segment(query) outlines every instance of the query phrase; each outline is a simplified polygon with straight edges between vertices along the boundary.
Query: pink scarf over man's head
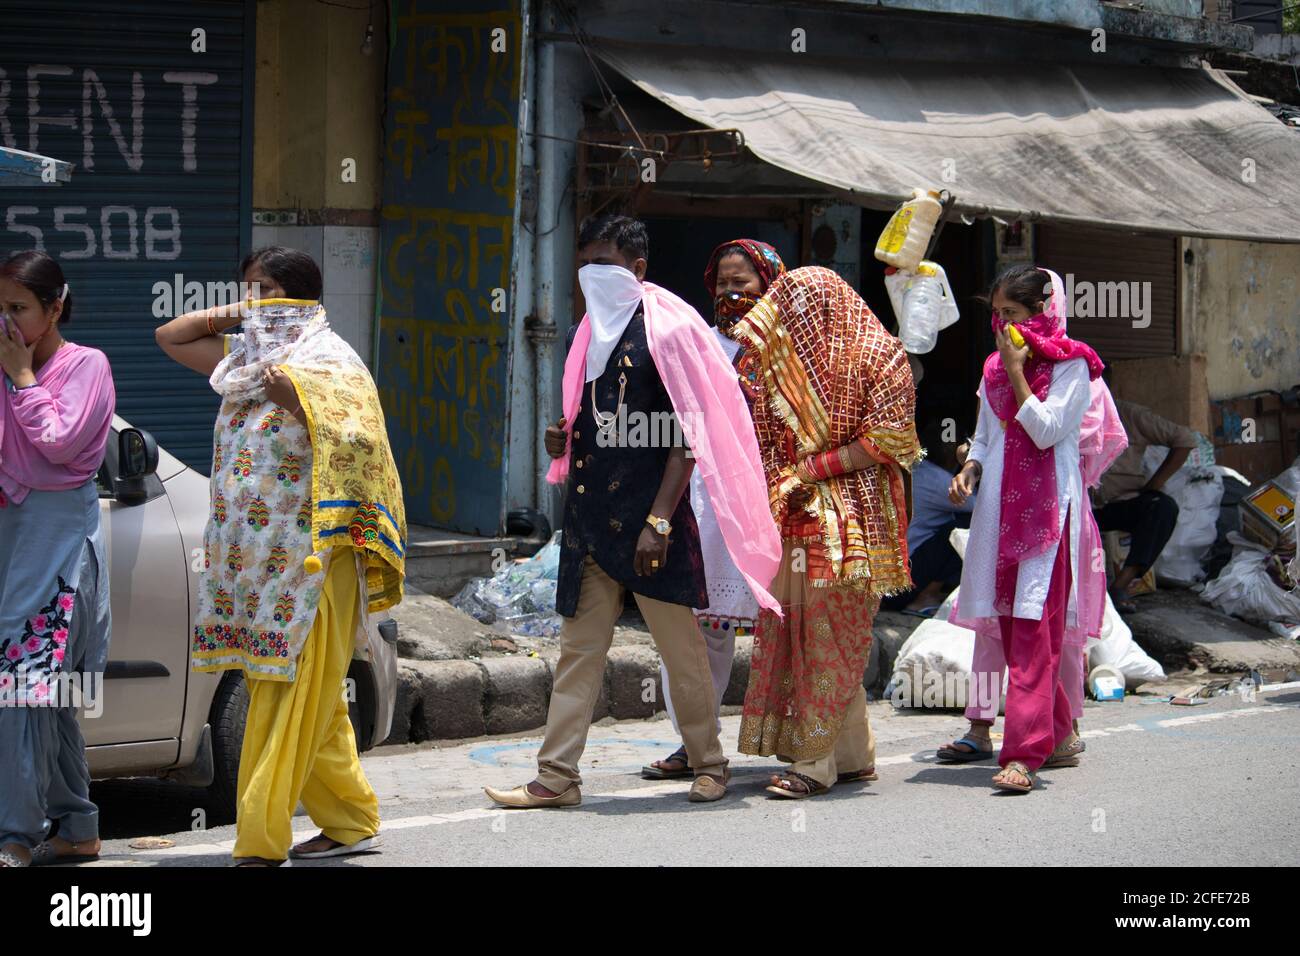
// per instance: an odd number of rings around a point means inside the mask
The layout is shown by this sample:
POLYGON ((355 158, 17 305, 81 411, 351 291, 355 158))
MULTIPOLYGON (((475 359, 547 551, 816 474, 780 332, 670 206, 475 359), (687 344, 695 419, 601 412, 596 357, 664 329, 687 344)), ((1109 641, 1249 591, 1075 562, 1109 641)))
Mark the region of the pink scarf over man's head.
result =
MULTIPOLYGON (((727 549, 760 605, 781 615, 781 605, 767 590, 779 567, 782 549, 779 533, 768 509, 768 492, 748 408, 733 367, 712 330, 689 304, 665 289, 645 281, 643 303, 647 345, 708 492, 727 549)), ((566 358, 562 389, 565 430, 569 434, 579 413, 591 323, 584 314, 566 358)), ((563 482, 568 477, 571 439, 565 454, 553 460, 546 479, 552 484, 563 482)))
MULTIPOLYGON (((1016 418, 1020 407, 999 351, 993 352, 984 363, 983 377, 986 399, 1005 428, 1004 457, 1000 492, 1001 512, 996 574, 995 607, 999 614, 1012 614, 1019 563, 1056 545, 1061 536, 1059 516, 1054 447, 1040 449, 1016 418)), ((1093 348, 1066 335, 1067 305, 1060 277, 1050 270, 1041 269, 1051 280, 1051 293, 1043 312, 1016 324, 1032 353, 1024 366, 1024 375, 1034 396, 1041 401, 1047 397, 1055 364, 1081 357, 1087 362, 1091 380, 1100 377, 1104 365, 1093 348)), ((1004 325, 995 314, 991 323, 996 334, 1004 325)))

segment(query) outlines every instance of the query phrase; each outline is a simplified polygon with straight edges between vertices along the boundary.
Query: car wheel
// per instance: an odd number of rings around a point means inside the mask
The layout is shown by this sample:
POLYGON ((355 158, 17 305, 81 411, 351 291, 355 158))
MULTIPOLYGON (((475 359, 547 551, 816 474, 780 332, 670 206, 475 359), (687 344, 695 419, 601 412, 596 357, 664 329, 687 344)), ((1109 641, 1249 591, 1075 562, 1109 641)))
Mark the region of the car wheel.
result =
POLYGON ((246 685, 240 671, 226 673, 214 698, 210 720, 213 739, 214 778, 209 790, 214 810, 233 820, 236 815, 239 760, 244 734, 249 699, 246 685))

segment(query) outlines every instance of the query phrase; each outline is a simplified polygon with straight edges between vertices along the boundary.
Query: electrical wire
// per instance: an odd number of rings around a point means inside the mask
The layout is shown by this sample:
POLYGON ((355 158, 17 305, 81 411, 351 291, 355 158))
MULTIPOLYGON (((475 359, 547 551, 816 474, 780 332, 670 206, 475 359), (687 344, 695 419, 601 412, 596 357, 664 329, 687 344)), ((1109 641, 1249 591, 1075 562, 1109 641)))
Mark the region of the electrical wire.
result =
POLYGON ((530 227, 525 219, 521 218, 521 224, 524 229, 536 238, 541 238, 549 235, 555 231, 563 220, 563 215, 565 199, 573 187, 572 181, 567 182, 557 205, 557 210, 556 221, 554 225, 543 232, 537 233, 530 227))
POLYGON ((568 23, 572 34, 584 54, 597 81, 601 96, 605 100, 607 109, 617 110, 640 146, 645 149, 645 142, 619 101, 611 86, 607 82, 591 51, 587 36, 578 24, 571 9, 567 5, 559 4, 558 8, 568 23))
POLYGON ((1233 23, 1243 22, 1249 20, 1262 18, 1278 12, 1286 12, 1295 9, 1300 9, 1300 2, 1282 5, 1268 10, 1258 12, 1244 16, 1230 19, 1226 22, 1233 23))
POLYGON ((656 156, 662 159, 667 155, 665 151, 648 147, 642 147, 620 144, 602 143, 533 132, 534 133, 525 133, 534 137, 569 143, 584 145, 597 148, 615 149, 619 151, 644 153, 656 156))

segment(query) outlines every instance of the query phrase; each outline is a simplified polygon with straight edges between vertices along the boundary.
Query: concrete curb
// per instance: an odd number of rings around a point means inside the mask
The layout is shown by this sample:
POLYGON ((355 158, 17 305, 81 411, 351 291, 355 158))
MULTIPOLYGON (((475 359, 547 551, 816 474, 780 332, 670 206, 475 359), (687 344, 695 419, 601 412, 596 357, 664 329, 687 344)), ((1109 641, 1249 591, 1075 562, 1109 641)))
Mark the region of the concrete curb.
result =
POLYGON ((1137 643, 1169 670, 1188 669, 1204 670, 1214 673, 1240 673, 1252 670, 1264 671, 1300 669, 1300 643, 1279 638, 1268 631, 1238 619, 1227 616, 1199 602, 1157 605, 1153 603, 1125 619, 1137 643))
MULTIPOLYGON (((537 657, 509 657, 474 660, 400 660, 397 699, 392 729, 385 744, 416 743, 428 740, 454 739, 534 730, 544 726, 559 652, 552 649, 537 657)), ((647 718, 663 710, 659 654, 646 644, 611 647, 607 660, 601 691, 594 708, 593 721, 609 716, 619 719, 647 718)), ((724 704, 741 704, 747 684, 753 636, 739 637, 724 704)))
MULTIPOLYGON (((536 657, 507 657, 476 659, 400 660, 396 711, 388 744, 454 739, 535 730, 545 725, 559 649, 548 649, 536 657)), ((1268 632, 1211 610, 1188 595, 1166 595, 1160 600, 1147 599, 1143 610, 1127 619, 1135 640, 1168 667, 1194 668, 1226 673, 1300 668, 1300 644, 1272 637, 1268 632)), ((620 644, 610 649, 599 696, 593 708, 593 720, 648 718, 663 710, 658 654, 651 644, 620 644)), ((879 700, 892 674, 897 653, 919 621, 882 611, 875 622, 873 645, 864 680, 869 695, 879 700)), ((753 636, 738 637, 730 682, 723 700, 724 705, 743 704, 749 674, 753 636)), ((448 653, 437 640, 419 653, 448 653)))

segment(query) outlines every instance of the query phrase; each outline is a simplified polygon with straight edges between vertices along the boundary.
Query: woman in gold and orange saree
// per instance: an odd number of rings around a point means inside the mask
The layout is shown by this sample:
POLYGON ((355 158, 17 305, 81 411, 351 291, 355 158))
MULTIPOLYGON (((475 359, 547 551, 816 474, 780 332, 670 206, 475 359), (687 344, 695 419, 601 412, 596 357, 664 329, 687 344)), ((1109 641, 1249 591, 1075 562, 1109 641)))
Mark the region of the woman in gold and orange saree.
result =
POLYGON ((837 782, 875 779, 875 757, 862 680, 870 652, 873 619, 881 597, 910 588, 902 472, 923 457, 914 426, 915 389, 907 355, 850 285, 829 269, 809 266, 781 275, 732 333, 748 350, 742 364, 751 370, 759 396, 752 411, 769 489, 769 506, 783 536, 783 562, 771 591, 782 603, 785 618, 764 611, 758 625, 738 745, 742 753, 776 757, 793 765, 767 788, 777 797, 800 798, 824 793, 837 782))

